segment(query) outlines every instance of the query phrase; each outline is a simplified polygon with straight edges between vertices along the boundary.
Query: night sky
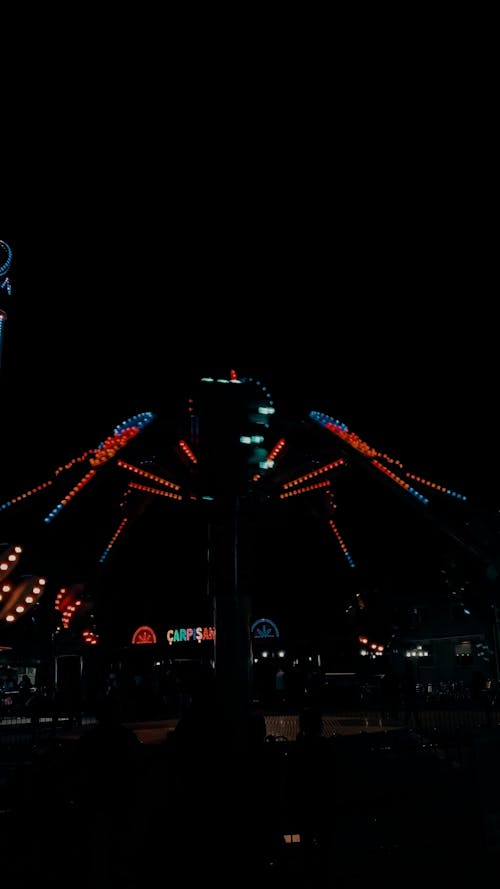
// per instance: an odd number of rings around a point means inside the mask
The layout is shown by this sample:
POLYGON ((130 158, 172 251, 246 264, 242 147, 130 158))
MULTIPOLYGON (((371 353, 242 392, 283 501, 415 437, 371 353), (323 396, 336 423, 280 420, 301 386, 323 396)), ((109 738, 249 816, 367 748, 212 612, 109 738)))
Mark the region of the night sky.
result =
MULTIPOLYGON (((388 190, 361 177, 350 200, 346 194, 331 216, 314 191, 295 201, 284 185, 267 196, 266 212, 257 215, 258 195, 248 196, 248 214, 234 208, 234 218, 205 210, 194 215, 179 201, 165 228, 123 207, 114 207, 112 220, 104 213, 91 232, 77 225, 76 210, 51 227, 35 214, 23 226, 2 216, 0 238, 13 248, 12 296, 0 291, 7 314, 0 380, 2 403, 0 498, 2 502, 50 476, 62 462, 100 444, 119 422, 137 413, 152 411, 157 419, 123 457, 155 453, 168 463, 190 395, 202 376, 252 376, 265 384, 274 398, 276 434, 289 431, 294 442, 287 455, 289 474, 318 448, 328 460, 331 440, 308 420, 310 411, 322 411, 342 421, 368 443, 402 461, 405 468, 467 495, 471 511, 493 515, 500 501, 500 478, 496 445, 497 356, 492 294, 492 237, 484 218, 482 193, 471 188, 457 192, 453 170, 427 178, 423 168, 401 196, 394 180, 388 190)), ((246 580, 256 612, 302 628, 335 619, 357 586, 381 598, 404 587, 437 586, 449 539, 399 495, 356 465, 334 484, 338 507, 335 518, 358 568, 352 575, 315 501, 288 509, 274 502, 249 520, 246 580)), ((94 564, 113 530, 122 477, 110 468, 38 535, 39 516, 54 505, 50 497, 0 514, 0 537, 9 542, 15 531, 27 545, 26 571, 42 570, 59 583, 82 579, 123 614, 134 597, 141 617, 194 620, 206 603, 206 522, 204 516, 169 503, 155 503, 136 522, 127 541, 108 558, 104 572, 94 564), (140 545, 150 547, 146 562, 136 563, 140 545), (53 556, 60 543, 65 553, 53 556)))

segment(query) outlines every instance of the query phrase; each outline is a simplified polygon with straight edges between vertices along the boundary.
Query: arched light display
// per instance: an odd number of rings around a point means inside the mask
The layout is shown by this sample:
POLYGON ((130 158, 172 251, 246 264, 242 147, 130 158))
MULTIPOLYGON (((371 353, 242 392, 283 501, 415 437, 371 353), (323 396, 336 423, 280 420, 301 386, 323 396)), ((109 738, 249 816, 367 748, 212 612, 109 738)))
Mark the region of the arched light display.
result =
POLYGON ((132 644, 157 644, 157 638, 156 634, 150 626, 144 625, 137 628, 132 637, 132 644))
POLYGON ((260 618, 253 623, 251 627, 251 633, 255 639, 263 639, 267 640, 273 638, 278 638, 280 634, 276 623, 267 618, 260 618))

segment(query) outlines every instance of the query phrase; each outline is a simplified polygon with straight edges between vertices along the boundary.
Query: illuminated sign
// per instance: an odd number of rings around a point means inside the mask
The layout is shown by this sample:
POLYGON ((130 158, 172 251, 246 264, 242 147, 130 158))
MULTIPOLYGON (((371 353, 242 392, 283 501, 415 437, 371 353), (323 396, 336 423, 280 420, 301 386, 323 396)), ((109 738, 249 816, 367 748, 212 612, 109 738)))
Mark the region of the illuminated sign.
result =
POLYGON ((262 618, 255 621, 251 628, 254 639, 264 639, 266 640, 279 637, 279 631, 275 623, 269 619, 262 618))
POLYGON ((156 634, 153 629, 148 626, 140 626, 134 633, 132 639, 132 644, 156 644, 157 640, 156 634))
POLYGON ((189 627, 187 628, 177 628, 168 630, 166 636, 167 640, 170 645, 179 642, 192 642, 213 641, 215 638, 215 627, 189 627))

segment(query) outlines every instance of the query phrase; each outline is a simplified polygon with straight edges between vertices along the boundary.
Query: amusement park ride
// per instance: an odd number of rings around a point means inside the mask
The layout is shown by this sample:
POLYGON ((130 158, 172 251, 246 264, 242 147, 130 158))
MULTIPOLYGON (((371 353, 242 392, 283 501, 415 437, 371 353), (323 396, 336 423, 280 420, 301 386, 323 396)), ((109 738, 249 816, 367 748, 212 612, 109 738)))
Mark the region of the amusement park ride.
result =
MULTIPOLYGON (((40 500, 45 509, 40 514, 39 529, 62 521, 62 514, 88 486, 95 485, 101 474, 113 472, 119 489, 117 521, 95 560, 99 567, 120 554, 120 547, 152 502, 166 501, 172 510, 180 505, 205 511, 210 540, 209 581, 214 607, 216 673, 222 703, 231 701, 230 718, 239 721, 235 700, 246 710, 250 677, 250 654, 249 603, 240 586, 238 554, 248 509, 255 514, 269 502, 290 503, 302 498, 320 507, 326 527, 348 570, 356 573, 357 565, 342 524, 342 506, 336 496, 336 479, 353 468, 366 471, 404 499, 482 564, 489 577, 496 579, 500 559, 494 534, 492 547, 473 531, 465 495, 406 468, 401 461, 365 441, 338 418, 313 409, 300 425, 281 423, 275 414, 275 403, 264 383, 231 370, 225 377, 203 377, 189 399, 182 432, 168 449, 168 459, 153 457, 135 446, 158 419, 152 412, 138 413, 122 421, 96 446, 64 462, 31 489, 16 492, 0 504, 0 529, 11 515, 40 500), (451 504, 452 518, 449 509, 440 509, 443 502, 451 504)), ((8 542, 0 547, 0 621, 10 625, 24 618, 51 584, 34 574, 14 580, 22 548, 8 542)), ((99 642, 99 628, 85 623, 92 611, 82 583, 69 582, 54 595, 54 605, 66 630, 78 626, 84 640, 93 646, 99 642)), ((11 293, 8 274, 13 252, 0 240, 0 292, 11 293)), ((6 313, 0 309, 0 348, 6 313)))

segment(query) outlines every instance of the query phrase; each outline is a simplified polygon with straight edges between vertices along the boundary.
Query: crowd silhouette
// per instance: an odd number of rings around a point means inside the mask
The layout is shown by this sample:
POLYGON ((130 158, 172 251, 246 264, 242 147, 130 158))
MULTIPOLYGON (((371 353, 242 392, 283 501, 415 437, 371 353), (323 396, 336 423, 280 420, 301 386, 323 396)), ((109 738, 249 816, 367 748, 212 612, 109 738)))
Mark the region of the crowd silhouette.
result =
POLYGON ((276 874, 282 874, 288 885, 314 885, 335 867, 336 885, 341 886, 358 864, 351 856, 357 842, 394 855, 393 847, 407 855, 425 813, 429 848, 434 852, 434 835, 443 841, 443 824, 447 823, 448 838, 463 835, 458 799, 445 764, 418 743, 413 726, 388 724, 406 708, 412 724, 416 720, 411 697, 405 694, 401 678, 386 672, 381 687, 381 712, 388 725, 376 737, 362 731, 353 737, 326 735, 321 703, 314 698, 301 702, 295 739, 268 734, 265 713, 249 707, 244 735, 236 745, 210 673, 203 676, 183 691, 184 710, 159 744, 144 744, 126 719, 127 707, 108 687, 95 704, 96 720, 69 737, 53 736, 39 749, 30 768, 17 776, 12 808, 19 823, 37 824, 30 839, 30 855, 23 855, 19 839, 15 877, 17 889, 31 885, 43 873, 50 886, 77 889, 134 889, 156 879, 193 887, 209 877, 213 882, 250 880, 259 886, 276 885, 276 874), (356 822, 363 825, 362 836, 355 836, 348 826, 356 822))

